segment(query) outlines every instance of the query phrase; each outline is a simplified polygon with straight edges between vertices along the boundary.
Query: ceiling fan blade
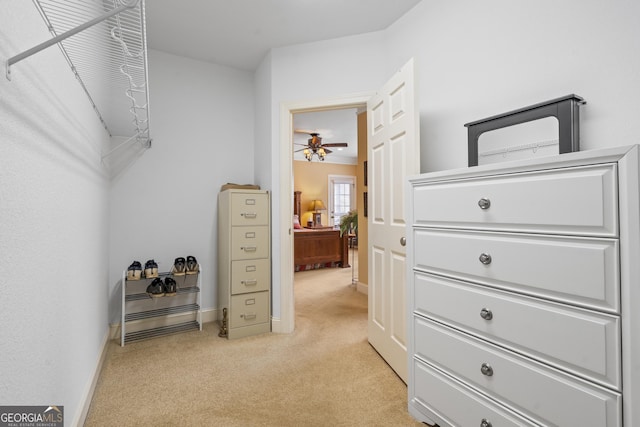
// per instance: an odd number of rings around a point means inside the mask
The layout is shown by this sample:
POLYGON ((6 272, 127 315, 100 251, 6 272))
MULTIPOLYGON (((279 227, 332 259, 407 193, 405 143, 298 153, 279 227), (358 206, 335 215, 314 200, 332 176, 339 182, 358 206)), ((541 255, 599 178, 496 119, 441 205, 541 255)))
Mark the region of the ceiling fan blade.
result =
POLYGON ((348 145, 348 143, 326 143, 321 145, 324 147, 347 147, 348 145))
POLYGON ((294 133, 298 133, 309 134, 317 133, 317 132, 313 130, 301 129, 294 129, 294 133))
POLYGON ((326 149, 324 149, 325 153, 328 154, 332 153, 332 150, 326 149))

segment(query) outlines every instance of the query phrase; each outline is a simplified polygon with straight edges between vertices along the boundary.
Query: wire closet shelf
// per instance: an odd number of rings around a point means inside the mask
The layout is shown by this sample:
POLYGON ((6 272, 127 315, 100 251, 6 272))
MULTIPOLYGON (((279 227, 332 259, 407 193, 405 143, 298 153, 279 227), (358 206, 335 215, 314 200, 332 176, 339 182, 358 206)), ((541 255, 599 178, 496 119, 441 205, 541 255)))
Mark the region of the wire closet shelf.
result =
POLYGON ((9 59, 7 63, 7 78, 11 78, 10 66, 45 48, 57 43, 72 71, 88 97, 93 108, 110 136, 127 137, 125 141, 103 156, 107 157, 124 145, 133 141, 149 147, 151 143, 149 127, 150 118, 149 105, 147 50, 144 0, 32 0, 54 38, 9 59))

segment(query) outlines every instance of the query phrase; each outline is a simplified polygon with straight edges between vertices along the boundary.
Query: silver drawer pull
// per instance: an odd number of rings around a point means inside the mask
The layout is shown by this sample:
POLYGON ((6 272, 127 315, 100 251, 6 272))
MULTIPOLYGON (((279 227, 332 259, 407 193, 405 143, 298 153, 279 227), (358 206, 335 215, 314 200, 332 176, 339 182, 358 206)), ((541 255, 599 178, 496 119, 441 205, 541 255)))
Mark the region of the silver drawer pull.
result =
POLYGON ((400 241, 401 246, 404 246, 402 247, 406 246, 406 237, 402 237, 401 236, 400 241))
POLYGON ((481 373, 486 376, 492 376, 493 374, 493 369, 490 365, 486 363, 482 363, 481 368, 481 373))
POLYGON ((251 280, 241 281, 242 284, 246 286, 253 286, 257 285, 257 281, 258 280, 255 279, 251 280))
POLYGON ((493 317, 492 311, 485 308, 482 308, 480 315, 483 319, 487 320, 491 320, 493 317))
POLYGON ((241 247, 241 250, 244 250, 246 252, 256 252, 257 248, 258 247, 253 246, 251 247, 241 247))
POLYGON ((486 419, 482 419, 480 425, 480 427, 492 427, 492 423, 486 419))
POLYGON ((245 216, 243 217, 253 219, 257 217, 257 213, 241 213, 241 216, 245 216))
POLYGON ((241 314, 240 317, 245 319, 246 320, 251 320, 256 318, 256 314, 254 313, 248 313, 246 314, 241 314))
POLYGON ((479 207, 484 210, 489 208, 491 204, 490 200, 487 198, 481 198, 478 202, 479 207))
POLYGON ((480 262, 485 265, 489 265, 492 261, 492 259, 491 255, 486 253, 482 253, 479 257, 480 262))

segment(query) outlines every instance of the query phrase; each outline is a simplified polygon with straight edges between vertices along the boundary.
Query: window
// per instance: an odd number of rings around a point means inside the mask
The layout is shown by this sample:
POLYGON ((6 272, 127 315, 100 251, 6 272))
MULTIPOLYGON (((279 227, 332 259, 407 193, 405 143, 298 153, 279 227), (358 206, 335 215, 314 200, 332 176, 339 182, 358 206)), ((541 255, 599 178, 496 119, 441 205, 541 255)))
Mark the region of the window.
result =
POLYGON ((355 176, 342 176, 330 175, 329 178, 329 224, 335 227, 339 227, 341 218, 351 210, 355 208, 355 176))

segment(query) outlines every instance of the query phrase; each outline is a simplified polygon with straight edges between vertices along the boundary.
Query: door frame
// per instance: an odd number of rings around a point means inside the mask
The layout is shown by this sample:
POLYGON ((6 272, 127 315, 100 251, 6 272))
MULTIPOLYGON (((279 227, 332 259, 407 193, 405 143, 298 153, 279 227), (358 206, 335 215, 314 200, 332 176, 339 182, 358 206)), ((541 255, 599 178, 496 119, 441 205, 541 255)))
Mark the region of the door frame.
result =
MULTIPOLYGON (((281 214, 280 220, 279 240, 281 244, 280 251, 281 255, 279 268, 280 278, 280 319, 272 318, 272 331, 279 333, 292 333, 295 328, 295 308, 293 270, 293 199, 293 114, 344 108, 356 108, 366 106, 367 102, 376 92, 364 92, 355 94, 295 102, 283 102, 280 106, 280 140, 279 144, 280 170, 280 203, 279 210, 281 214)), ((273 241, 278 241, 274 237, 273 241)))

